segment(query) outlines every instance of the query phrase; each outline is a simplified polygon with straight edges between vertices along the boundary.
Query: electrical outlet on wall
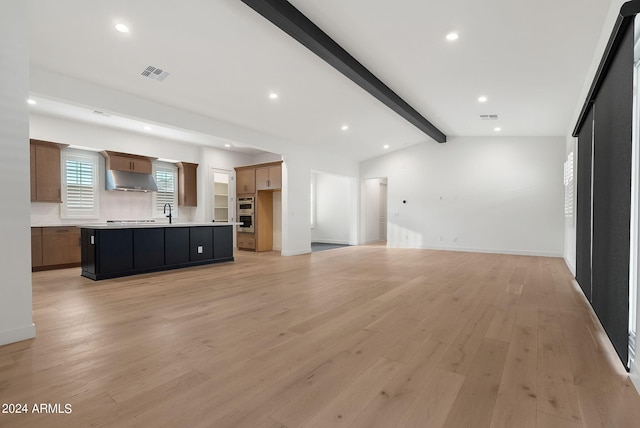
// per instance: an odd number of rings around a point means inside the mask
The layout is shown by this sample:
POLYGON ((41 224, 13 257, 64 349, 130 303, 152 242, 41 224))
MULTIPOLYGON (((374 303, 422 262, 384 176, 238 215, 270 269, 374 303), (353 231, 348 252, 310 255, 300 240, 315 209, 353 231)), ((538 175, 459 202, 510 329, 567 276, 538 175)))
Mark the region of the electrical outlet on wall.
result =
POLYGON ((203 246, 198 246, 197 248, 197 252, 198 254, 202 254, 203 252, 203 246))

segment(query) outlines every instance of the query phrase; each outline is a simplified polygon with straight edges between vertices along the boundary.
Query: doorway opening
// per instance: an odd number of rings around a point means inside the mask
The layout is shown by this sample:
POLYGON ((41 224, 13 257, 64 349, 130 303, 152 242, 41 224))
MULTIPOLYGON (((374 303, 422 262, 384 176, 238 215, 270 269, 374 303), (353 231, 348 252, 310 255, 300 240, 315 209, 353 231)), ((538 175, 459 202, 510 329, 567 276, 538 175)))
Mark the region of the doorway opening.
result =
POLYGON ((388 221, 387 206, 388 194, 386 177, 364 179, 362 187, 362 217, 361 242, 364 244, 386 244, 387 238, 387 227, 388 221))
POLYGON ((357 244, 357 179, 318 171, 311 171, 310 208, 311 248, 312 252, 323 250, 339 248, 345 246, 357 244))

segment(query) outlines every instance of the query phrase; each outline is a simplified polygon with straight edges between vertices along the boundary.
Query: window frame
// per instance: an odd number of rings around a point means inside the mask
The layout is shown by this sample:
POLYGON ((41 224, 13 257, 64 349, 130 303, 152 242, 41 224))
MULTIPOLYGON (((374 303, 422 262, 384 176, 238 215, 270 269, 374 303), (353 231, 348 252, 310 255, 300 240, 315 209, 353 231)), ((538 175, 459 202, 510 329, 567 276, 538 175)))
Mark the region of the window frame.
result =
POLYGON ((564 215, 567 222, 571 225, 573 225, 575 214, 575 156, 573 150, 567 155, 567 159, 564 163, 564 215))
POLYGON ((158 194, 161 193, 161 187, 157 175, 159 171, 171 173, 173 176, 173 181, 174 185, 172 202, 170 202, 172 211, 172 218, 179 218, 178 199, 178 169, 176 165, 166 162, 153 162, 152 167, 153 178, 158 186, 158 192, 153 192, 152 205, 152 218, 157 219, 166 218, 166 214, 164 214, 163 209, 158 207, 158 194))
POLYGON ((78 151, 71 149, 63 149, 61 153, 61 167, 62 175, 61 179, 62 195, 61 194, 62 203, 60 206, 60 215, 61 219, 99 219, 100 206, 99 177, 100 165, 98 153, 78 151), (92 170, 92 181, 93 203, 91 210, 79 209, 73 209, 69 207, 68 198, 67 163, 73 161, 91 164, 92 170))

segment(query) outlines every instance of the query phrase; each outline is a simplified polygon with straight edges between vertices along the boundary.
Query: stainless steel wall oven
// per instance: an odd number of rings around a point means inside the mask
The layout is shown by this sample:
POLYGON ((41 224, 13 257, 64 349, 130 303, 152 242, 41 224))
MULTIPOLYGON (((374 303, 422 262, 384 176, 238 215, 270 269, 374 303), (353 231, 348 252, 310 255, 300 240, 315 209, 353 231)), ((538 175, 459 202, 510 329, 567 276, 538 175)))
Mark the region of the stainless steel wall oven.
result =
POLYGON ((255 229, 254 227, 255 211, 255 201, 254 197, 242 197, 238 199, 237 207, 238 221, 242 224, 238 226, 238 232, 250 233, 254 233, 255 229))

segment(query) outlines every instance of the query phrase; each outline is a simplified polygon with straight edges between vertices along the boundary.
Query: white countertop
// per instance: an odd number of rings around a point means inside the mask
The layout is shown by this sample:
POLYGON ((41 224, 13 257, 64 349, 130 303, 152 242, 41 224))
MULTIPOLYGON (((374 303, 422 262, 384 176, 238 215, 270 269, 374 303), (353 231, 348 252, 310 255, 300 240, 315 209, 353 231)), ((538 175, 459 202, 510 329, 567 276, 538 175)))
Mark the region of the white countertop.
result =
POLYGON ((40 223, 38 224, 31 224, 32 229, 33 228, 38 227, 66 227, 71 228, 76 227, 79 225, 77 224, 71 224, 51 223, 40 223))
POLYGON ((179 227, 221 226, 227 226, 240 224, 242 223, 222 222, 175 222, 171 224, 164 222, 156 222, 152 223, 105 223, 83 224, 76 226, 80 228, 95 229, 120 229, 143 228, 156 228, 179 227))

